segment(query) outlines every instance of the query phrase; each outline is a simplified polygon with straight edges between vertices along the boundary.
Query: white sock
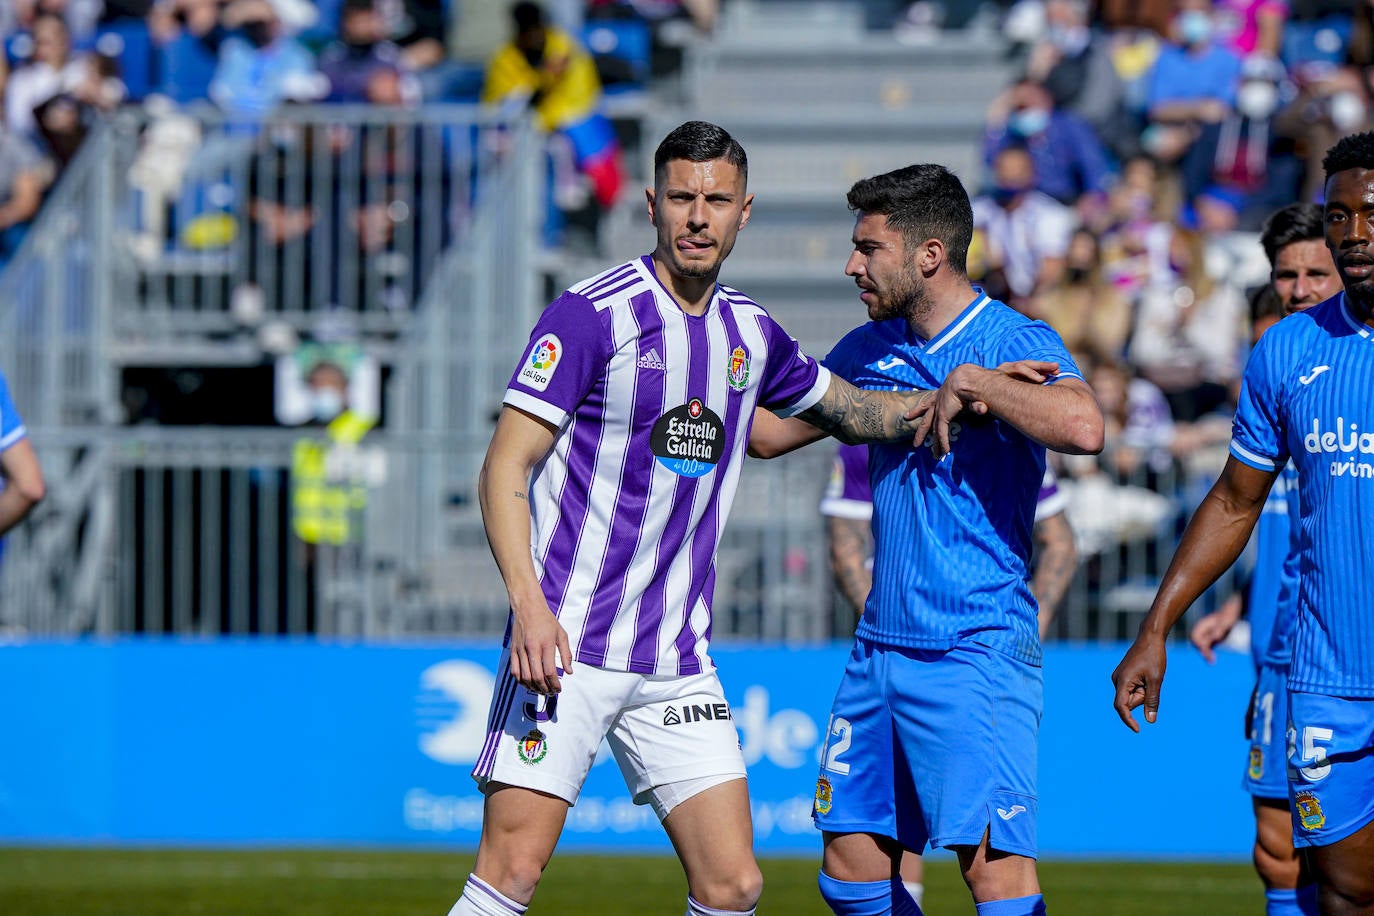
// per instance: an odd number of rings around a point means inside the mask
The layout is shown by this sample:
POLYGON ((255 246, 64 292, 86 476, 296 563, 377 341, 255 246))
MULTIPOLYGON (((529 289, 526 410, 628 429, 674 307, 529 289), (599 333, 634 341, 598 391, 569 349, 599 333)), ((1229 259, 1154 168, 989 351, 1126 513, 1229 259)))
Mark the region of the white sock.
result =
POLYGON ((474 875, 470 874, 460 897, 447 916, 521 916, 528 908, 505 896, 490 885, 474 875))
POLYGON ((687 901, 687 907, 686 916, 754 916, 756 909, 752 907, 744 911, 722 910, 708 907, 698 902, 689 894, 687 901))
POLYGON ((923 903, 923 896, 924 888, 923 883, 911 881, 903 881, 902 884, 919 908, 923 903))

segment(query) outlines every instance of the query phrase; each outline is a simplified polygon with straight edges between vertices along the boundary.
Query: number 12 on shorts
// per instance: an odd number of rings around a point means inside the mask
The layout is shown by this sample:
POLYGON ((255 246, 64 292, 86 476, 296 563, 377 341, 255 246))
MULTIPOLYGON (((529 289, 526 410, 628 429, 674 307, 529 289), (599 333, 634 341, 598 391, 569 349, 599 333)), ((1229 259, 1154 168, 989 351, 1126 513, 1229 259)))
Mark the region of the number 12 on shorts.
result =
POLYGON ((827 730, 827 739, 822 751, 822 768, 840 775, 848 775, 851 765, 840 760, 840 756, 849 749, 852 737, 852 726, 848 719, 831 715, 827 730))
MULTIPOLYGON (((1326 748, 1319 745, 1330 744, 1334 734, 1333 729, 1310 726, 1302 728, 1302 756, 1298 759, 1307 764, 1298 770, 1308 780, 1314 782, 1319 781, 1327 776, 1331 767, 1326 752, 1326 748)), ((1290 761, 1296 756, 1298 735, 1296 727, 1290 726, 1287 731, 1288 752, 1290 761)))

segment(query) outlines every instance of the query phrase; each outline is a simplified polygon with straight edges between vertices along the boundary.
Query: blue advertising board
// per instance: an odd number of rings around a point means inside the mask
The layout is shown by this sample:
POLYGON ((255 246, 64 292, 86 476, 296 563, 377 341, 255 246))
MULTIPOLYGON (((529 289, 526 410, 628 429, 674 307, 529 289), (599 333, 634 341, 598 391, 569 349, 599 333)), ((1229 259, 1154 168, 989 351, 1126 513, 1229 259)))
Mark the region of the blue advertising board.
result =
MULTIPOLYGON (((311 641, 130 639, 113 641, 40 642, 0 645, 0 816, 0 843, 352 844, 467 847, 477 842, 483 802, 468 774, 483 740, 499 649, 487 644, 346 644, 311 641)), ((1115 718, 1108 677, 1125 647, 1051 647, 1046 652, 1046 708, 1041 737, 1040 841, 1044 856, 1244 858, 1251 844, 1250 804, 1238 785, 1246 753, 1241 724, 1251 680, 1248 657, 1230 653, 1208 667, 1187 646, 1174 649, 1159 723, 1134 736, 1115 718)), ((818 854, 820 843, 809 816, 829 704, 849 647, 720 647, 714 650, 747 762, 759 854, 818 854)), ((603 752, 569 818, 561 849, 669 851, 652 810, 631 804, 614 761, 603 752)), ((979 766, 980 761, 949 761, 950 766, 979 766)))

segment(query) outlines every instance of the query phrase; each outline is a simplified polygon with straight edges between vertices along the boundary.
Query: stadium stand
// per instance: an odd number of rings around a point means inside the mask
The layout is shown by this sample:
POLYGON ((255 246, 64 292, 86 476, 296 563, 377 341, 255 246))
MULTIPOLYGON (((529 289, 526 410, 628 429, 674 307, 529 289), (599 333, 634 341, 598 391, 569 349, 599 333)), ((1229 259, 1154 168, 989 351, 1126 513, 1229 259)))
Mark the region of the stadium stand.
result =
MULTIPOLYGON (((1308 194, 1321 139, 1368 125, 1369 14, 1295 1, 1272 67, 1247 60, 1245 81, 1273 88, 1239 96, 1187 173, 1152 150, 1144 106, 1153 62, 1173 38, 1166 20, 1136 21, 1112 5, 1065 0, 998 5, 733 0, 706 26, 669 3, 548 4, 551 15, 594 54, 631 180, 608 213, 558 215, 595 234, 545 245, 553 196, 549 147, 519 108, 496 113, 474 105, 484 58, 508 35, 506 19, 475 0, 448 5, 450 57, 438 62, 413 50, 442 33, 429 3, 420 40, 383 16, 384 37, 404 49, 398 63, 363 73, 366 103, 323 104, 331 89, 315 69, 282 75, 280 105, 264 118, 240 116, 206 101, 236 53, 268 66, 284 40, 308 59, 330 44, 341 4, 306 28, 300 0, 238 0, 242 20, 230 29, 211 3, 180 0, 72 27, 99 78, 56 89, 39 119, 77 116, 28 138, 65 167, 0 283, 0 361, 54 483, 47 503, 13 535, 0 567, 0 628, 33 633, 228 632, 499 635, 505 598, 486 550, 471 488, 504 384, 536 311, 591 263, 640 254, 651 244, 638 188, 649 181, 649 141, 688 117, 717 121, 750 151, 754 214, 722 279, 762 302, 818 357, 861 318, 851 282, 841 274, 853 221, 842 200, 852 180, 914 161, 941 161, 975 193, 987 190, 986 134, 1016 128, 1014 143, 1035 146, 1037 111, 993 112, 995 101, 1026 75, 1044 79, 1055 106, 1088 111, 1086 100, 1055 94, 1092 47, 1120 83, 1111 108, 1091 123, 1113 125, 1110 187, 1075 201, 1074 214, 1098 243, 1097 269, 1130 309, 1129 341, 1100 368, 1127 377, 1104 458, 1061 466, 1086 561, 1058 619, 1057 638, 1113 640, 1132 632, 1189 511, 1215 473, 1238 359, 1195 376, 1138 373, 1130 341, 1186 339, 1187 297, 1246 297, 1267 278, 1246 201, 1308 194), (342 545, 305 544, 293 535, 293 446, 325 429, 304 419, 306 362, 333 346, 367 379, 349 398, 375 407, 377 425, 357 444, 386 470, 371 477, 356 539, 342 545), (1272 138, 1264 176, 1250 171, 1244 145, 1262 121, 1272 138), (1159 393, 1170 403, 1207 403, 1206 416, 1158 415, 1159 393), (280 31, 255 29, 266 6, 280 31)), ((718 562, 718 637, 815 640, 844 631, 845 611, 831 594, 816 500, 830 453, 816 448, 747 471, 718 562)), ((12 73, 34 66, 30 21, 0 21, 12 73)), ((998 238, 977 239, 979 277, 996 283, 998 238)), ((1243 360, 1250 324, 1243 315, 1207 333, 1229 338, 1243 360)), ((1200 365, 1183 350, 1163 353, 1164 370, 1200 365)))

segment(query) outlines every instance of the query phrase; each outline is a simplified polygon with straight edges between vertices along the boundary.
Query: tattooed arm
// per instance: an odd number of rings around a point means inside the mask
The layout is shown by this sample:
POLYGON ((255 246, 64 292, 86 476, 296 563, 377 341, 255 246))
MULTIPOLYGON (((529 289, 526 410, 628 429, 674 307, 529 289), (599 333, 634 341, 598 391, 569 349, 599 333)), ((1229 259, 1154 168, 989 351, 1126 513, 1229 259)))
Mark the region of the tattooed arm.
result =
POLYGON ((873 391, 861 389, 832 374, 831 383, 819 402, 793 418, 782 419, 763 409, 756 409, 749 444, 749 454, 754 457, 773 458, 830 435, 848 444, 894 441, 906 438, 921 424, 920 419, 908 420, 905 415, 912 413, 924 416, 923 406, 934 396, 930 390, 896 391, 873 391))
POLYGON ((1033 529, 1034 548, 1036 553, 1036 568, 1030 583, 1030 588, 1039 605, 1038 619, 1040 638, 1044 640, 1061 602, 1074 576, 1078 564, 1073 532, 1063 511, 1035 522, 1033 529))
POLYGON ((871 524, 869 520, 827 516, 826 524, 832 570, 836 584, 845 598, 853 608, 857 617, 862 615, 867 597, 872 585, 872 575, 867 562, 871 549, 871 524))
POLYGON ((569 639, 545 600, 531 554, 531 518, 527 490, 532 470, 553 446, 556 430, 545 421, 516 408, 503 406, 479 476, 478 492, 487 539, 507 589, 512 616, 510 651, 512 676, 524 686, 539 693, 552 694, 560 691, 558 667, 571 674, 572 662, 569 639))

